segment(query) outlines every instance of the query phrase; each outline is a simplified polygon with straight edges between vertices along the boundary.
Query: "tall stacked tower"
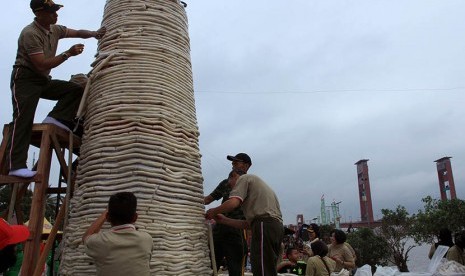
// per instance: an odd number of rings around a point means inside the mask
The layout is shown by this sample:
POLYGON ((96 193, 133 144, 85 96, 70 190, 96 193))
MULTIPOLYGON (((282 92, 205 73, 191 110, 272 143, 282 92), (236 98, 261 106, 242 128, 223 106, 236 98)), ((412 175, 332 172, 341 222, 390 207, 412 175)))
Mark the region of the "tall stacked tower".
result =
POLYGON ((441 198, 443 200, 447 200, 448 196, 447 191, 449 191, 449 199, 456 199, 456 193, 451 164, 450 159, 452 157, 444 157, 434 161, 436 163, 439 183, 441 198))
POLYGON ((373 216, 372 202, 371 195, 370 185, 367 162, 370 161, 367 159, 362 159, 355 163, 357 167, 358 186, 359 190, 359 199, 360 203, 361 221, 363 222, 367 222, 369 223, 374 221, 373 216))
MULTIPOLYGON (((182 275, 211 276, 212 272, 209 253, 207 227, 204 221, 205 207, 203 201, 203 178, 201 172, 201 158, 198 141, 199 131, 197 124, 190 54, 187 15, 183 4, 178 0, 107 0, 102 23, 108 29, 105 35, 99 42, 99 53, 89 81, 83 137, 80 153, 75 192, 70 204, 70 215, 66 229, 60 275, 96 275, 96 268, 85 252, 85 248, 80 241, 85 230, 107 207, 109 197, 117 192, 128 191, 135 193, 138 202, 136 228, 152 235, 154 247, 150 264, 151 275, 176 276, 182 275)), ((104 224, 105 231, 110 225, 104 224)))

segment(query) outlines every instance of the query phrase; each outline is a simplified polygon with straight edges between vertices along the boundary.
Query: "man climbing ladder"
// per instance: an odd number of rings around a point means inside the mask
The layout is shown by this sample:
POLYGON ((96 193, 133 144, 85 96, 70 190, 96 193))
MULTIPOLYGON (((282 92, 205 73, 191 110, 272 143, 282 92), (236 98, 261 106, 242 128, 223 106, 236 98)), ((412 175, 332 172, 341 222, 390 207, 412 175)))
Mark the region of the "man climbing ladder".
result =
POLYGON ((66 38, 88 38, 93 37, 100 39, 106 32, 105 26, 96 31, 70 29, 60 25, 55 25, 58 17, 57 12, 62 6, 50 0, 31 0, 30 7, 35 15, 34 21, 23 29, 19 37, 17 54, 11 77, 10 87, 12 92, 13 114, 13 120, 10 124, 10 133, 7 152, 9 175, 27 178, 35 176, 36 172, 27 169, 26 163, 35 111, 40 98, 52 100, 57 100, 57 104, 42 123, 51 123, 68 130, 73 126, 73 120, 76 114, 83 92, 83 87, 73 82, 52 79, 49 75, 51 70, 66 61, 69 57, 81 54, 84 49, 84 44, 75 44, 68 50, 58 55, 56 53, 59 39, 66 38))

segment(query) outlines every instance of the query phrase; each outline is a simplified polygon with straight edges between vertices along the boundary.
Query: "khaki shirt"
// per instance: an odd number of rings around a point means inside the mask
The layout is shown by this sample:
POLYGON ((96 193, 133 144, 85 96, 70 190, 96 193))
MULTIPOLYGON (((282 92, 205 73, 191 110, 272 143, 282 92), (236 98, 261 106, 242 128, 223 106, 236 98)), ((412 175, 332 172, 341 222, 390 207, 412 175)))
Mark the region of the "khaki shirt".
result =
POLYGON ((105 276, 109 275, 116 276, 128 276, 133 275, 146 276, 150 276, 150 270, 149 263, 152 255, 153 247, 153 240, 149 233, 136 230, 130 227, 124 228, 117 226, 108 231, 100 232, 89 236, 85 242, 85 248, 86 254, 94 260, 97 270, 97 276, 105 276))
POLYGON ((44 53, 45 58, 51 58, 56 56, 56 53, 59 39, 65 38, 67 35, 67 29, 65 26, 57 25, 50 25, 50 32, 34 21, 23 29, 19 37, 17 54, 15 62, 15 66, 24 66, 48 78, 51 70, 39 71, 32 63, 30 57, 32 55, 44 53))
MULTIPOLYGON (((354 263, 354 261, 352 253, 348 247, 343 243, 344 244, 330 245, 329 248, 328 255, 331 259, 337 255, 345 262, 350 262, 354 263)), ((335 272, 339 272, 343 269, 343 265, 337 262, 336 265, 335 272)))
POLYGON ((310 276, 328 276, 335 270, 336 266, 336 265, 335 261, 326 256, 322 258, 319 256, 313 256, 309 258, 308 258, 307 262, 306 271, 305 275, 310 276), (327 268, 323 262, 323 258, 327 266, 327 268))
POLYGON ((246 219, 250 224, 257 217, 272 217, 277 219, 282 223, 282 215, 280 209, 280 205, 277 197, 273 190, 261 179, 257 175, 247 174, 239 177, 235 186, 230 193, 230 198, 237 198, 242 202, 241 206, 246 219))
POLYGON ((465 265, 465 257, 464 253, 462 249, 456 245, 453 245, 448 251, 446 255, 446 259, 450 261, 454 261, 463 265, 465 265))
MULTIPOLYGON (((209 195, 215 200, 220 200, 218 199, 222 198, 222 203, 223 203, 229 199, 230 193, 232 189, 228 183, 228 179, 224 179, 224 180, 220 182, 213 192, 209 195)), ((242 209, 239 207, 232 211, 224 214, 226 217, 235 219, 239 219, 243 220, 244 219, 244 215, 242 209)))

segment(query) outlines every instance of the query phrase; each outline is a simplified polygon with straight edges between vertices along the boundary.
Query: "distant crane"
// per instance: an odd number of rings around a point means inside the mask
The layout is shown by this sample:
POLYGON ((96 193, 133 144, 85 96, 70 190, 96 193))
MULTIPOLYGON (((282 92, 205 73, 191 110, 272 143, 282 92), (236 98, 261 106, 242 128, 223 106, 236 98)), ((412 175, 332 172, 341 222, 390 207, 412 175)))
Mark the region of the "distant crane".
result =
POLYGON ((342 201, 337 202, 333 201, 331 204, 331 207, 333 215, 333 222, 335 225, 336 229, 340 229, 340 220, 339 205, 342 201))
POLYGON ((326 209, 325 201, 324 197, 324 193, 321 197, 321 224, 324 225, 329 224, 329 218, 327 218, 326 209))
POLYGON ((325 204, 324 193, 321 197, 321 215, 320 213, 321 220, 321 224, 323 225, 327 225, 333 223, 337 229, 340 229, 340 218, 339 205, 342 201, 337 202, 333 201, 330 206, 326 206, 325 204), (332 218, 331 215, 331 211, 332 213, 332 218))

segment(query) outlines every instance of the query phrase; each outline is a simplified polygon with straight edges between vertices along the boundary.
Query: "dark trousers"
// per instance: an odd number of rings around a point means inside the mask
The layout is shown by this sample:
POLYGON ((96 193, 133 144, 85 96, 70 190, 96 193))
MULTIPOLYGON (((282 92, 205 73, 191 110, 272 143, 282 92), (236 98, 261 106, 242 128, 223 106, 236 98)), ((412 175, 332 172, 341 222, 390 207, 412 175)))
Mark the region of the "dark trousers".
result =
POLYGON ((247 246, 244 234, 244 230, 234 228, 224 225, 217 224, 214 235, 215 257, 216 263, 218 266, 222 262, 223 258, 226 258, 228 270, 228 275, 233 276, 240 276, 244 275, 244 271, 246 258, 247 254, 247 246))
POLYGON ((29 69, 24 67, 15 67, 12 72, 10 86, 12 93, 13 115, 13 120, 10 124, 10 134, 7 148, 8 154, 9 170, 14 170, 22 168, 26 168, 27 154, 30 142, 33 122, 36 109, 40 98, 57 101, 56 105, 48 115, 56 119, 68 122, 72 122, 77 112, 83 92, 83 88, 75 83, 59 80, 52 80, 29 69))
POLYGON ((280 253, 281 245, 284 235, 284 228, 282 222, 274 218, 268 217, 266 218, 258 218, 253 221, 251 227, 252 231, 251 250, 251 256, 250 254, 252 269, 253 276, 277 276, 277 261, 280 253))

